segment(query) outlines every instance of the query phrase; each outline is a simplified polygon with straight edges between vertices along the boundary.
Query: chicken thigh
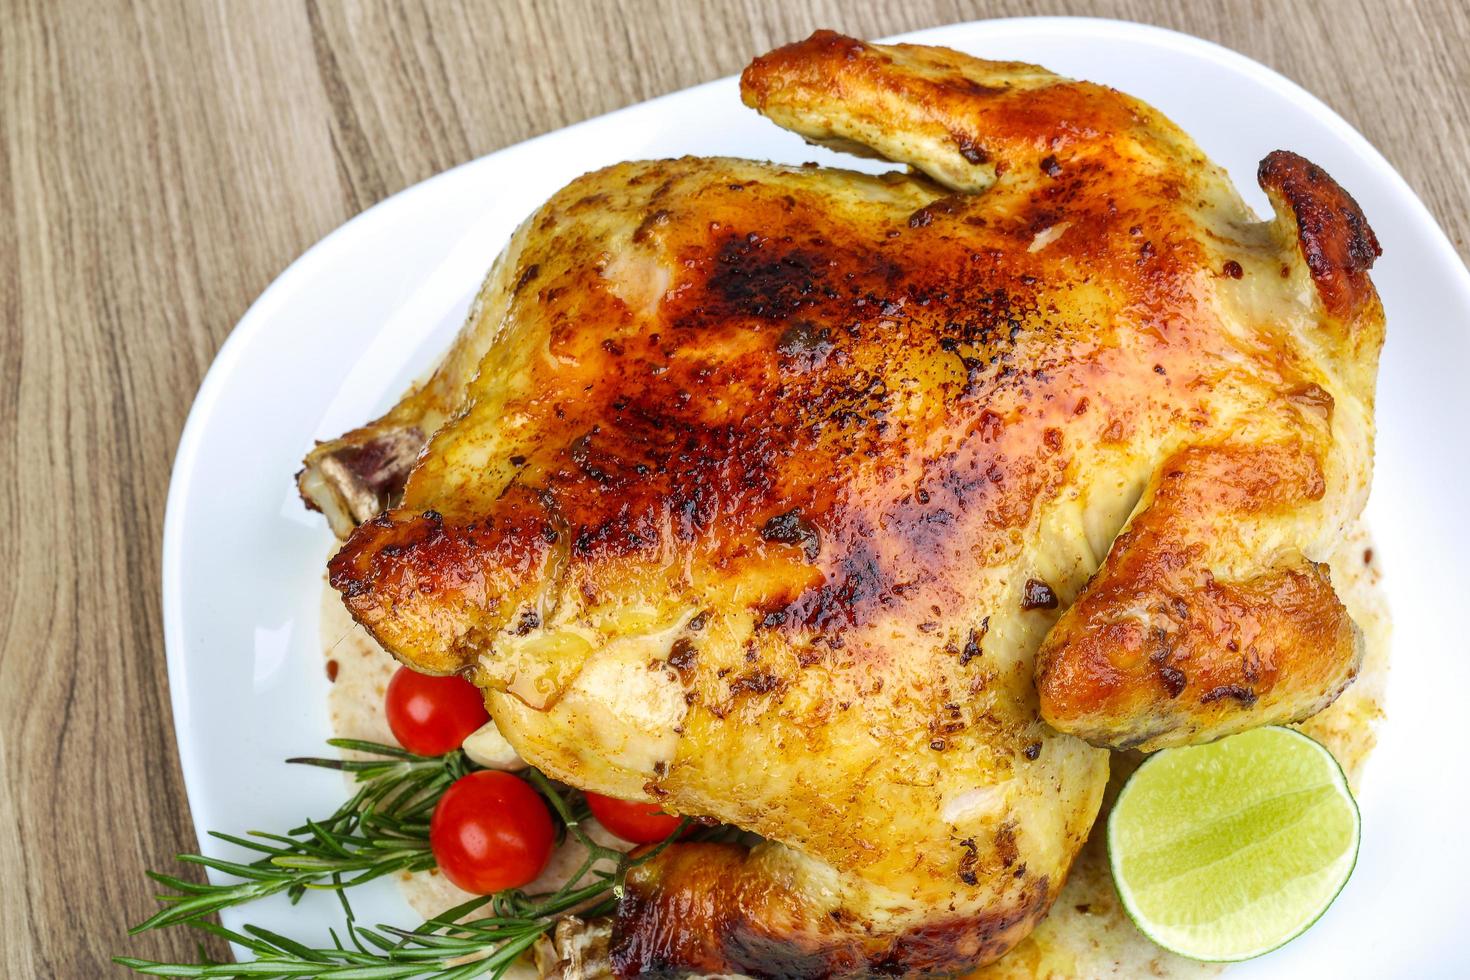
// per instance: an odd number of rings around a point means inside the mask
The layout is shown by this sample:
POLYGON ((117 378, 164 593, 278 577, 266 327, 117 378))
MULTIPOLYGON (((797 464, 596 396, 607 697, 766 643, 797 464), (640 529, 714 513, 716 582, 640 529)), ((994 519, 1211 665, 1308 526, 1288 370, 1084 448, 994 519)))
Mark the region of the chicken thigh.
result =
POLYGON ((619 164, 573 181, 524 223, 490 274, 459 340, 433 379, 383 419, 312 452, 301 487, 348 537, 329 570, 351 613, 393 654, 422 671, 464 673, 482 687, 497 726, 529 763, 572 785, 734 825, 761 837, 754 846, 679 842, 629 874, 614 925, 613 962, 623 976, 723 972, 786 977, 953 972, 997 959, 1045 915, 1097 813, 1109 766, 1103 746, 1154 748, 1305 717, 1329 703, 1355 676, 1360 640, 1319 561, 1367 496, 1381 308, 1366 274, 1378 247, 1356 204, 1324 172, 1291 153, 1271 153, 1258 173, 1277 214, 1263 223, 1186 135, 1148 106, 1108 88, 934 48, 874 45, 825 32, 757 59, 741 78, 745 103, 812 141, 912 166, 890 175, 702 158, 619 164))

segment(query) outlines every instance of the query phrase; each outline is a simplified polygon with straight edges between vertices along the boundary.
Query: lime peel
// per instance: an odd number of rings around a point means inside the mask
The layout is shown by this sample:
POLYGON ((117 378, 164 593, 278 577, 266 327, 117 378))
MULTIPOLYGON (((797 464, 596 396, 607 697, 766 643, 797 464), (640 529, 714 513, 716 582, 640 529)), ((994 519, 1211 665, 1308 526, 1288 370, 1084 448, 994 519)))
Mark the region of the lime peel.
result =
POLYGON ((1275 950, 1307 930, 1326 911, 1350 877, 1356 861, 1361 818, 1340 765, 1322 745, 1294 729, 1267 726, 1209 744, 1161 750, 1144 761, 1121 790, 1107 823, 1108 850, 1113 877, 1122 905, 1140 931, 1159 946, 1191 959, 1220 962, 1245 960, 1275 950))

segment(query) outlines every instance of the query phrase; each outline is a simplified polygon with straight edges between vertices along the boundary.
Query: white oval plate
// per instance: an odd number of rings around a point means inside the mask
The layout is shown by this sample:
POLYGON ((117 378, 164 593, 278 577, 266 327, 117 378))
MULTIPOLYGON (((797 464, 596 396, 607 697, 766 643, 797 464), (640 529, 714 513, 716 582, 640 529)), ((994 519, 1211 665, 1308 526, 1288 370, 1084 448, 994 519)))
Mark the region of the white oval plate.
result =
MULTIPOLYGON (((329 734, 317 617, 324 562, 333 541, 322 520, 300 504, 291 479, 312 439, 332 437, 382 412, 448 345, 483 274, 515 225, 560 186, 581 173, 621 160, 699 154, 876 167, 811 148, 743 107, 732 77, 629 108, 506 149, 425 181, 371 208, 310 249, 266 290, 223 345, 197 396, 178 450, 168 502, 163 545, 163 613, 179 753, 196 827, 206 852, 230 854, 204 832, 285 828, 330 811, 344 796, 334 774, 283 765, 286 756, 318 753, 329 734)), ((1380 443, 1370 514, 1396 627, 1387 716, 1361 792, 1364 836, 1356 874, 1318 926, 1281 951, 1231 970, 1240 977, 1462 975, 1470 968, 1461 900, 1470 879, 1470 854, 1462 824, 1470 812, 1461 721, 1470 680, 1470 644, 1458 617, 1465 599, 1458 563, 1470 555, 1465 424, 1470 421, 1470 277, 1431 215, 1387 162, 1349 125, 1306 91, 1251 60, 1198 39, 1145 26, 1102 20, 1039 18, 961 24, 906 36, 988 57, 1036 62, 1069 76, 1107 83, 1152 103, 1190 132, 1264 215, 1268 210, 1254 180, 1257 162, 1273 148, 1291 148, 1323 166, 1359 200, 1385 251, 1373 274, 1389 316, 1378 412, 1380 443)), ((293 910, 281 899, 225 912, 227 926, 249 921, 301 938, 320 939, 341 914, 329 896, 313 896, 293 910)), ((374 883, 353 902, 366 922, 416 922, 391 883, 374 883)))

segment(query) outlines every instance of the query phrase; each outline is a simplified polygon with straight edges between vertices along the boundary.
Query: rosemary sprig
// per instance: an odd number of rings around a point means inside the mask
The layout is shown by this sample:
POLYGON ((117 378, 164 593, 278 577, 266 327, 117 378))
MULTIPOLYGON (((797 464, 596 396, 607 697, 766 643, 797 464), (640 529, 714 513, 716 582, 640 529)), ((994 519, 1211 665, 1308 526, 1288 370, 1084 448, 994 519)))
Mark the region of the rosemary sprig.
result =
POLYGON ((324 820, 310 820, 283 835, 253 831, 246 837, 211 832, 211 836, 263 855, 247 864, 195 854, 177 855, 177 860, 229 874, 241 880, 224 884, 197 884, 169 875, 149 871, 149 877, 173 891, 158 897, 165 907, 129 931, 133 934, 174 924, 196 924, 211 913, 284 891, 294 903, 309 889, 342 890, 394 872, 427 870, 435 865, 427 837, 434 804, 453 781, 476 768, 459 749, 440 757, 419 756, 397 747, 350 739, 331 739, 329 745, 378 757, 358 760, 300 758, 287 761, 351 772, 361 785, 351 798, 324 820))
POLYGON ((412 931, 384 925, 373 929, 355 924, 347 896, 339 892, 347 918, 348 946, 333 932, 332 947, 310 947, 270 931, 248 925, 238 932, 205 920, 201 912, 178 920, 236 943, 252 952, 256 959, 241 963, 219 963, 203 959, 193 964, 169 964, 118 956, 117 963, 150 976, 207 978, 318 977, 327 980, 458 980, 481 976, 499 977, 563 916, 573 911, 590 918, 612 913, 625 871, 651 858, 689 829, 688 819, 666 841, 634 857, 596 843, 581 826, 588 813, 580 796, 570 801, 564 790, 532 768, 523 774, 546 798, 568 831, 587 852, 578 870, 553 892, 531 896, 517 889, 476 898, 434 917, 412 931), (488 916, 461 921, 488 906, 488 916))

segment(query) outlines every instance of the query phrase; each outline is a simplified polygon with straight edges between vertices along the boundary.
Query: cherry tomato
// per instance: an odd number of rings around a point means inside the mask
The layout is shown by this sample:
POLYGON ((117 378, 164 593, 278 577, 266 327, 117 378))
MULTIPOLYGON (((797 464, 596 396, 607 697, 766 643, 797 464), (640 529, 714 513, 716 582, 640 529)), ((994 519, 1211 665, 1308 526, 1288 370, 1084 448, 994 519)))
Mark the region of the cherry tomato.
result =
POLYGON ((585 795, 593 815, 609 832, 631 843, 651 843, 663 841, 676 830, 681 821, 680 817, 665 813, 655 804, 622 800, 589 792, 585 795))
POLYGON ((487 894, 528 884, 537 878, 548 862, 555 844, 555 830, 545 802, 528 783, 506 772, 487 770, 468 774, 455 781, 439 800, 430 823, 430 845, 439 868, 451 882, 467 892, 487 894))
POLYGON ((465 738, 490 720, 480 692, 474 685, 457 676, 430 676, 399 666, 386 690, 386 716, 394 736, 402 746, 412 752, 423 755, 441 755, 459 748, 465 738))

